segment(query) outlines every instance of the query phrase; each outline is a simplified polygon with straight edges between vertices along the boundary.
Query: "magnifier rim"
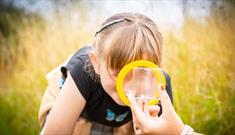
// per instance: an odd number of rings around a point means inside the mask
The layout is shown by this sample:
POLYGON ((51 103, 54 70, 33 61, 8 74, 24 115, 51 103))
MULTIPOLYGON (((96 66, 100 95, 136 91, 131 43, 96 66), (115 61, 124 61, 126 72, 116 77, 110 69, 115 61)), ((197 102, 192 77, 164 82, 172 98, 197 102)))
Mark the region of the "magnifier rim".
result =
MULTIPOLYGON (((157 65, 149 61, 145 60, 137 60, 139 61, 135 61, 128 64, 123 67, 118 75, 116 83, 116 88, 118 95, 122 101, 122 102, 128 106, 130 106, 129 102, 124 92, 123 85, 123 81, 129 71, 131 71, 133 68, 138 67, 155 68, 161 69, 157 66, 157 65)), ((148 102, 149 105, 153 105, 157 104, 159 100, 153 99, 148 102)), ((164 87, 166 86, 166 82, 164 74, 160 74, 162 75, 160 76, 162 80, 164 87)), ((159 79, 159 75, 157 71, 155 69, 154 71, 156 78, 156 82, 157 80, 158 77, 159 79)), ((158 91, 157 89, 159 88, 156 88, 156 92, 154 96, 155 97, 159 96, 158 95, 158 91)))

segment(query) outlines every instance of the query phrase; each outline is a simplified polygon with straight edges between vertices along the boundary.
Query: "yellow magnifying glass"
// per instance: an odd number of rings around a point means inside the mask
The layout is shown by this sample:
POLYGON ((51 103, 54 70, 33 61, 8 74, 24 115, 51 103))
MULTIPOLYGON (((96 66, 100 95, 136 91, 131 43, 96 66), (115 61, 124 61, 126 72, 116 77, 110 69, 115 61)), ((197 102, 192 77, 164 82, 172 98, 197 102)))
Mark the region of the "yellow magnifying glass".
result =
MULTIPOLYGON (((158 84, 161 83, 165 86, 164 87, 166 86, 166 82, 165 77, 163 73, 164 72, 158 72, 161 71, 159 67, 155 64, 149 61, 143 60, 137 60, 139 61, 135 61, 128 64, 123 67, 118 75, 116 83, 116 86, 117 92, 119 96, 123 103, 127 105, 128 106, 130 106, 128 99, 125 94, 125 91, 123 87, 124 80, 128 73, 131 71, 135 68, 139 68, 139 67, 143 68, 158 69, 160 70, 153 70, 156 79, 156 83, 158 84)), ((153 105, 157 104, 159 100, 158 99, 158 87, 156 87, 155 94, 151 97, 154 97, 150 100, 148 102, 149 105, 153 105)))

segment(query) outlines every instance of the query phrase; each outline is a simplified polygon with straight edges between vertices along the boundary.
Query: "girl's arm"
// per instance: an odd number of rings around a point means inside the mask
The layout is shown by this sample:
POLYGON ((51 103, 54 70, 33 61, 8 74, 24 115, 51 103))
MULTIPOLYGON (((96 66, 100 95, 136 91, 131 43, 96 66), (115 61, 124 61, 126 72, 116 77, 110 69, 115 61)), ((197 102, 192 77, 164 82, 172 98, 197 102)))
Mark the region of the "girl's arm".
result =
POLYGON ((76 85, 69 72, 68 71, 68 75, 62 88, 59 94, 56 99, 55 103, 48 116, 45 125, 45 130, 44 135, 58 133, 61 135, 66 134, 64 135, 72 134, 76 122, 79 117, 81 112, 85 106, 86 102, 84 98, 81 94, 76 85))

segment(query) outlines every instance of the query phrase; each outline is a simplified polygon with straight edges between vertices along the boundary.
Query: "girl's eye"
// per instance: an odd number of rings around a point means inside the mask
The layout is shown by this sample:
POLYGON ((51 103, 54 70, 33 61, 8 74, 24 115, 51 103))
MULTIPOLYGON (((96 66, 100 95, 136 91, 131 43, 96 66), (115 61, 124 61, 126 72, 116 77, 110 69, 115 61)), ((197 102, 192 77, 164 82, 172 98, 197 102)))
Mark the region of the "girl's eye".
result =
POLYGON ((110 75, 113 77, 117 77, 119 75, 115 73, 114 73, 110 75))
POLYGON ((118 73, 114 73, 114 76, 118 76, 118 73))
POLYGON ((112 75, 117 77, 119 73, 119 71, 114 71, 114 73, 112 75))

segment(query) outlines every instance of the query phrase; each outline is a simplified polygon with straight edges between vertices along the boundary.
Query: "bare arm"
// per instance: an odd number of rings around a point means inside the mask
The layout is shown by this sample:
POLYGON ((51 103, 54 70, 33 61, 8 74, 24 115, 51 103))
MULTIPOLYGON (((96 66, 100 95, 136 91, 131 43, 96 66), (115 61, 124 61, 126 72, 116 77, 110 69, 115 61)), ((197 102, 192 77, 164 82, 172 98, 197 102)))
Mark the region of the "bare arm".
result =
POLYGON ((67 78, 65 81, 64 85, 61 90, 55 102, 55 103, 48 116, 45 125, 45 130, 44 135, 51 134, 60 133, 61 135, 66 134, 66 135, 71 134, 72 134, 76 122, 79 117, 81 112, 85 106, 86 102, 83 96, 82 96, 70 74, 69 72, 67 78))

